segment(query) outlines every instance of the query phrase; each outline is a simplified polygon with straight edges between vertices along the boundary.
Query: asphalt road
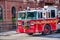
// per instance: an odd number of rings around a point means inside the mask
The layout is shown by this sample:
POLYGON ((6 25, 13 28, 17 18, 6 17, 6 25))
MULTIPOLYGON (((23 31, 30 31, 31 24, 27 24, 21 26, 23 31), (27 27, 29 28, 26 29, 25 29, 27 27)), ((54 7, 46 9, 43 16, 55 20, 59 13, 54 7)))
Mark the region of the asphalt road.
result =
POLYGON ((34 36, 30 36, 24 33, 20 33, 18 34, 8 35, 4 36, 0 36, 0 40, 60 40, 60 33, 55 34, 45 35, 37 34, 39 33, 32 35, 34 36))

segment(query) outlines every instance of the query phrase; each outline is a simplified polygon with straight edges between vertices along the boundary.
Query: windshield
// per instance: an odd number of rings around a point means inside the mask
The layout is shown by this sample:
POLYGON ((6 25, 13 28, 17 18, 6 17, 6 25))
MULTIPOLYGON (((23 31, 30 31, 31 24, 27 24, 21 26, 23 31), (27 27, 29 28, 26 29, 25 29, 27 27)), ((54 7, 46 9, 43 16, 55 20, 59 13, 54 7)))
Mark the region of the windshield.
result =
POLYGON ((26 19, 26 12, 21 12, 23 13, 18 13, 18 19, 22 20, 25 19, 26 19))
POLYGON ((58 17, 60 17, 60 10, 58 13, 58 17))
POLYGON ((27 19, 36 19, 36 12, 27 12, 27 19))

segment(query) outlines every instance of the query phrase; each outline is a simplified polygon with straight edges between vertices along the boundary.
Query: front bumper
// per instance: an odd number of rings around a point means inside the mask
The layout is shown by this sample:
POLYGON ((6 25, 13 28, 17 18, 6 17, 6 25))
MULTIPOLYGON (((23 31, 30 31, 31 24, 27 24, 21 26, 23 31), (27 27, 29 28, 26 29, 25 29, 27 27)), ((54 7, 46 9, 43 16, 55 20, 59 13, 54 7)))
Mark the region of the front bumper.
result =
POLYGON ((56 27, 57 30, 60 30, 60 24, 57 24, 56 27))

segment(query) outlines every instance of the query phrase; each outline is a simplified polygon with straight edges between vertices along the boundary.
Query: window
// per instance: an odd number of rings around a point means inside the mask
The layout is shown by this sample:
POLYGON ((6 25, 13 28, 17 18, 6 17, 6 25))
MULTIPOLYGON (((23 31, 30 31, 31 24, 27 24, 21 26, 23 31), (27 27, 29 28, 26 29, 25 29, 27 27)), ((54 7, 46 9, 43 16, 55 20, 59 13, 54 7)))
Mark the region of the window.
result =
POLYGON ((38 18, 42 18, 42 12, 38 12, 38 18))
POLYGON ((39 1, 43 1, 45 0, 41 0, 39 1))
POLYGON ((55 10, 51 10, 51 18, 54 18, 55 16, 55 10))
POLYGON ((26 19, 26 12, 21 12, 23 13, 18 13, 18 19, 22 19, 20 20, 26 19))
POLYGON ((26 0, 29 1, 35 1, 33 0, 26 0))
POLYGON ((60 19, 60 9, 58 12, 58 16, 60 19))
POLYGON ((37 2, 37 0, 33 0, 36 2, 37 2))
POLYGON ((38 12, 27 12, 27 19, 36 19, 36 13, 38 12))
POLYGON ((12 15, 15 19, 16 14, 16 10, 15 7, 12 7, 12 15))
POLYGON ((12 21, 15 21, 16 19, 16 11, 15 7, 12 7, 12 21))
POLYGON ((55 4, 59 4, 59 0, 54 0, 55 4))
POLYGON ((60 0, 59 0, 59 4, 60 2, 60 0))
POLYGON ((47 18, 50 18, 50 12, 47 12, 46 15, 47 18))
POLYGON ((4 19, 3 18, 3 11, 1 5, 0 7, 0 20, 4 19))
POLYGON ((22 6, 21 5, 19 10, 22 10, 22 6))

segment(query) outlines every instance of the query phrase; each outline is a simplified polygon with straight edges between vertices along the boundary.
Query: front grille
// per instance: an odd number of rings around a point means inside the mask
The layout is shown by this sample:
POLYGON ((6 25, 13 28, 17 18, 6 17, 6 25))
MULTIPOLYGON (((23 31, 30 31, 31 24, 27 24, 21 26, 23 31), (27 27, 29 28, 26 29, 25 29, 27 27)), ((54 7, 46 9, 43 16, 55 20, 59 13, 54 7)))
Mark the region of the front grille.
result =
POLYGON ((30 22, 29 21, 27 22, 28 26, 30 26, 30 22))
POLYGON ((30 22, 28 21, 26 22, 22 21, 22 26, 26 25, 27 23, 27 26, 30 26, 30 22))
POLYGON ((24 29, 28 29, 30 26, 30 22, 28 21, 26 22, 22 21, 22 26, 24 29))

